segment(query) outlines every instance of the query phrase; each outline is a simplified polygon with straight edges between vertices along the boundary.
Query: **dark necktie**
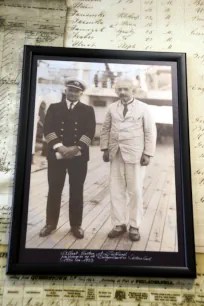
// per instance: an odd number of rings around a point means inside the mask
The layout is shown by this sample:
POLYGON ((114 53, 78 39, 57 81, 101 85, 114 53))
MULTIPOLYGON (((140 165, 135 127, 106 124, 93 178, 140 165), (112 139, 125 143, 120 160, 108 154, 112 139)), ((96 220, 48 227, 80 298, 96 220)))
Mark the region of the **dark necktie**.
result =
POLYGON ((71 111, 74 104, 74 102, 71 102, 69 107, 69 111, 71 111))
POLYGON ((128 104, 123 104, 124 108, 123 113, 124 118, 125 117, 128 111, 128 104))

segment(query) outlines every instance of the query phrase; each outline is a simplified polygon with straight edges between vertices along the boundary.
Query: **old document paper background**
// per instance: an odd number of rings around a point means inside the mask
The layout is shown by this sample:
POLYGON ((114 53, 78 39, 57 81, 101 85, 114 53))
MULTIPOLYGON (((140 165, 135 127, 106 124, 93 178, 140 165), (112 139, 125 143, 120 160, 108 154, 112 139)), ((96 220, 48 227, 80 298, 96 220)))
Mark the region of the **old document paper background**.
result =
POLYGON ((17 1, 0 1, 0 10, 1 14, 0 21, 0 68, 1 66, 0 91, 1 100, 0 107, 0 197, 0 243, 4 244, 8 244, 8 232, 9 228, 12 194, 13 177, 15 161, 17 128, 18 126, 18 116, 20 97, 23 48, 24 44, 31 45, 36 45, 63 46, 64 29, 66 14, 66 6, 64 0, 60 1, 49 1, 49 5, 47 1, 31 1, 27 2, 17 1))
MULTIPOLYGON (((68 15, 65 1, 47 0, 24 1, 20 0, 0 0, 0 94, 0 166, 0 244, 7 244, 12 194, 13 175, 16 147, 16 134, 18 123, 18 113, 19 109, 23 44, 54 46, 65 46, 97 48, 141 50, 186 52, 188 60, 188 85, 192 167, 193 181, 194 211, 197 252, 204 250, 204 239, 202 235, 204 228, 203 214, 204 196, 204 173, 202 160, 204 156, 203 139, 204 120, 202 115, 203 109, 202 105, 204 94, 203 78, 204 72, 204 1, 178 1, 100 0, 90 0, 72 1, 72 9, 68 15)), ((203 254, 196 254, 198 276, 196 281, 134 278, 66 277, 5 276, 7 246, 0 246, 0 305, 19 306, 66 306, 94 306, 131 305, 129 306, 204 305, 204 265, 203 254), (121 290, 125 291, 125 298, 121 300, 116 299, 116 294, 121 290)))

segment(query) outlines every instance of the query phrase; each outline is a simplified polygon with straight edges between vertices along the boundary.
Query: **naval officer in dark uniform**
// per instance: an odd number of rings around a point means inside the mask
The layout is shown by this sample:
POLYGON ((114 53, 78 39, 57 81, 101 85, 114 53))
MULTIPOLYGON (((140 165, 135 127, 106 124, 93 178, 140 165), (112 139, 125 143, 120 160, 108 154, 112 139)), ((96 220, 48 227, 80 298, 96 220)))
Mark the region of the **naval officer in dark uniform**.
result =
POLYGON ((89 159, 89 146, 95 134, 95 116, 93 108, 80 102, 80 98, 86 88, 83 82, 76 79, 65 79, 65 95, 60 103, 51 104, 47 111, 44 124, 44 134, 48 147, 48 183, 49 187, 47 203, 46 218, 46 224, 39 233, 41 237, 48 236, 52 231, 56 229, 59 217, 61 202, 61 196, 64 185, 66 174, 68 171, 70 192, 69 195, 69 218, 72 234, 77 238, 84 238, 84 232, 81 227, 83 211, 83 188, 87 172, 87 163, 89 159))

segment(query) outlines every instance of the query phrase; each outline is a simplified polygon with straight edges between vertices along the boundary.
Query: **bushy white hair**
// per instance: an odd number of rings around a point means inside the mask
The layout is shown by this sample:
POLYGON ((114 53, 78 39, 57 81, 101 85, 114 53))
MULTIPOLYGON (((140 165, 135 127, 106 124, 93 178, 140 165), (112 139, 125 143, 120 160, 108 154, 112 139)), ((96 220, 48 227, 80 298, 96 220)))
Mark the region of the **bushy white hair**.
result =
POLYGON ((136 84, 135 85, 135 80, 133 78, 127 77, 121 77, 117 79, 115 85, 116 91, 117 89, 122 87, 122 88, 126 87, 130 88, 134 88, 136 84))

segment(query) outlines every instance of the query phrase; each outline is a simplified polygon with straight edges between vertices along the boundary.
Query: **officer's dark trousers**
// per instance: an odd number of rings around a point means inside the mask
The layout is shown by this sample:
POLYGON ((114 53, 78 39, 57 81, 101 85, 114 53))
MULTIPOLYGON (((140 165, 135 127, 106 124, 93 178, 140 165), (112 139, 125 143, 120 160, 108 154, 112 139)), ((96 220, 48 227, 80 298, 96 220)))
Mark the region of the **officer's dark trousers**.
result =
POLYGON ((62 192, 64 185, 67 172, 69 176, 69 187, 65 185, 65 188, 69 188, 69 218, 71 227, 75 226, 80 227, 82 222, 83 208, 83 187, 87 172, 87 162, 80 157, 76 157, 71 160, 48 160, 48 179, 49 189, 47 203, 46 220, 46 224, 52 225, 54 228, 57 227, 59 217, 61 202, 61 198, 62 192))

